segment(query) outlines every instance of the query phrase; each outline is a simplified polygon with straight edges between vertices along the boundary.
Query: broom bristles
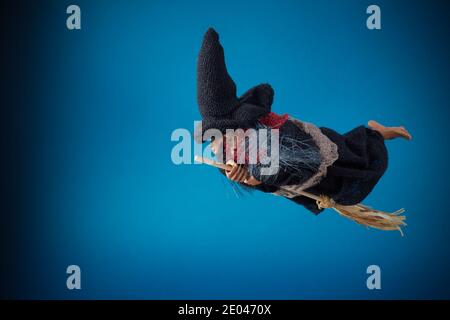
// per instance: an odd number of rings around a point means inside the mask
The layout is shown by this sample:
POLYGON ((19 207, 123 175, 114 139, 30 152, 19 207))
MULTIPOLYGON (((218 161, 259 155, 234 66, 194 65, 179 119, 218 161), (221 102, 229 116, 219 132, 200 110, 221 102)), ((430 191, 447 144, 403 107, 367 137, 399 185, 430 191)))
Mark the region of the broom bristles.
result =
POLYGON ((349 206, 345 206, 337 204, 333 207, 339 214, 345 217, 354 221, 359 224, 369 227, 384 230, 398 230, 403 237, 403 233, 401 227, 407 224, 403 221, 407 218, 400 214, 404 212, 404 209, 400 209, 392 213, 382 212, 361 204, 349 206))

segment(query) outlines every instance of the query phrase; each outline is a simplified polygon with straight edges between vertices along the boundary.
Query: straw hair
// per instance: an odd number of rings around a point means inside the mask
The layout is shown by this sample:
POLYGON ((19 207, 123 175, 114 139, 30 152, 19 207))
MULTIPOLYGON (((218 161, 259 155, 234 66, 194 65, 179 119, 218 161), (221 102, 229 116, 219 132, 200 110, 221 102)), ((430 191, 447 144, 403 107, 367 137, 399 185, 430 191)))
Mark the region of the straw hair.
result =
MULTIPOLYGON (((362 204, 346 206, 339 204, 329 197, 324 195, 317 195, 304 191, 294 191, 281 187, 280 189, 282 193, 290 197, 299 196, 304 196, 312 199, 316 201, 317 205, 320 209, 330 208, 333 209, 341 215, 355 222, 364 226, 382 230, 398 230, 403 237, 402 227, 407 225, 405 224, 406 217, 400 214, 404 212, 404 209, 400 209, 392 213, 376 210, 362 204)), ((216 161, 198 156, 194 156, 196 161, 212 166, 226 170, 231 170, 232 166, 216 162, 216 161)))

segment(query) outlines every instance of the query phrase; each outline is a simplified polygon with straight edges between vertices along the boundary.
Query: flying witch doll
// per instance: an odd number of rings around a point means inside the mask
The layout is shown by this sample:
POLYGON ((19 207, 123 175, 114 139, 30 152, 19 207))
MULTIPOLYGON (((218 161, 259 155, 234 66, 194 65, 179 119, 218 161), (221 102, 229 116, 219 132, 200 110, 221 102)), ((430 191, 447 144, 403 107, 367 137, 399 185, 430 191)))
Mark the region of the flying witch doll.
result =
MULTIPOLYGON (((362 225, 385 230, 400 230, 405 224, 401 209, 393 213, 388 213, 376 210, 361 204, 375 186, 388 167, 388 152, 385 145, 385 140, 400 138, 411 139, 409 132, 403 127, 386 127, 374 121, 369 121, 367 126, 359 126, 344 134, 340 134, 330 128, 320 127, 294 118, 286 114, 279 115, 271 111, 275 92, 269 84, 261 84, 252 88, 238 98, 235 83, 228 73, 225 62, 224 51, 219 41, 219 36, 215 30, 210 27, 204 36, 197 63, 197 97, 199 109, 202 119, 194 134, 196 142, 203 143, 208 139, 213 153, 220 156, 221 162, 196 156, 198 161, 217 167, 227 178, 244 187, 282 196, 302 206, 317 215, 327 208, 333 208, 342 215, 362 225), (262 174, 265 165, 258 162, 252 164, 245 160, 238 163, 236 154, 229 155, 229 148, 236 152, 236 146, 226 137, 229 130, 241 130, 245 132, 251 129, 257 131, 263 129, 277 129, 278 141, 278 168, 274 174, 262 174), (204 133, 211 129, 219 131, 223 136, 210 139, 204 133), (223 158, 225 152, 227 157, 223 158)), ((272 144, 266 143, 268 150, 272 144)))

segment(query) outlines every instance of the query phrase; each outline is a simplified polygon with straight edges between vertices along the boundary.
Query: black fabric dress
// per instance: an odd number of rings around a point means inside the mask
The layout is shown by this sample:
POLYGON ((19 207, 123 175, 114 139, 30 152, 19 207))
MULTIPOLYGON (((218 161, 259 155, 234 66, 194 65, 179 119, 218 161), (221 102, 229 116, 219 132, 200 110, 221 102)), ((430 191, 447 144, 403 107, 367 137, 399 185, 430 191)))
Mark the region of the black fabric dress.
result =
MULTIPOLYGON (((344 205, 352 205, 362 202, 372 190, 386 170, 388 163, 388 155, 384 140, 380 133, 364 126, 360 126, 342 135, 331 129, 323 127, 320 128, 321 132, 337 145, 339 157, 327 170, 327 174, 318 184, 304 190, 317 195, 323 194, 328 196, 338 203, 344 205)), ((276 192, 280 186, 299 183, 297 174, 292 177, 292 173, 288 170, 284 170, 280 163, 280 169, 282 173, 276 181, 271 181, 268 184, 263 177, 259 177, 255 171, 251 172, 254 177, 264 183, 254 187, 255 189, 265 192, 276 192)), ((316 214, 324 210, 318 208, 315 201, 309 198, 302 196, 289 199, 304 206, 309 210, 316 214)), ((305 171, 302 176, 309 176, 313 173, 305 171)), ((305 133, 297 132, 298 135, 305 135, 305 133)), ((280 132, 280 137, 283 132, 281 127, 280 132)), ((285 125, 290 126, 287 122, 285 125)))

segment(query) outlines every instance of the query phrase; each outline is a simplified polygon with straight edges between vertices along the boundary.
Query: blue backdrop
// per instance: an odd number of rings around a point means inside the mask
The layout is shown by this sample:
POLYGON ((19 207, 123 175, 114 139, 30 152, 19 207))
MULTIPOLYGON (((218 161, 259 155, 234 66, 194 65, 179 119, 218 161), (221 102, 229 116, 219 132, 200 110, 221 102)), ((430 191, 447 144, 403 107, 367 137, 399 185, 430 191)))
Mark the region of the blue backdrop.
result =
POLYGON ((22 129, 27 140, 25 214, 16 235, 21 240, 17 252, 20 262, 11 279, 16 290, 5 295, 19 298, 268 299, 334 299, 450 298, 450 270, 448 198, 448 158, 449 80, 448 5, 430 4, 426 1, 375 1, 381 8, 382 30, 369 31, 366 27, 368 1, 79 1, 83 29, 69 32, 65 26, 68 1, 34 4, 29 51, 29 87, 25 93, 29 106, 22 129), (258 83, 269 82, 276 91, 273 111, 345 132, 372 119, 391 125, 405 125, 413 135, 413 141, 398 140, 387 142, 390 159, 388 171, 364 203, 390 212, 405 206, 408 225, 402 238, 399 233, 365 229, 329 210, 316 217, 294 202, 258 192, 238 199, 223 177, 215 169, 198 165, 174 165, 171 160, 171 132, 177 128, 193 129, 193 121, 201 119, 196 104, 196 59, 204 31, 211 25, 219 32, 225 51, 228 68, 241 93, 258 83), (70 291, 66 287, 66 267, 72 263, 81 266, 83 289, 70 291), (366 286, 366 267, 374 263, 382 267, 382 289, 370 291, 366 286))

